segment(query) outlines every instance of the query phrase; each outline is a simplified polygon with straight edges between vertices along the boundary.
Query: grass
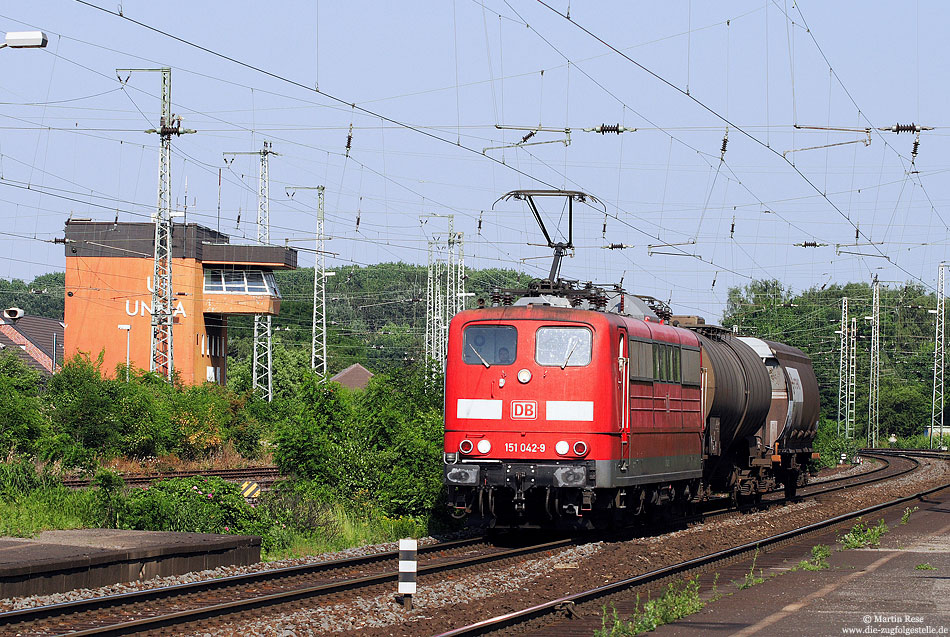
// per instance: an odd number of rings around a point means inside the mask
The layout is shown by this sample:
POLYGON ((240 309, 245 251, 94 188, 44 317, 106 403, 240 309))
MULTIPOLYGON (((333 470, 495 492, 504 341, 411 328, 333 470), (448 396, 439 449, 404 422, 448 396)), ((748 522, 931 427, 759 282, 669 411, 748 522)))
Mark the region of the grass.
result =
MULTIPOLYGON (((291 493, 285 498, 269 503, 274 512, 263 515, 261 524, 247 532, 268 534, 267 548, 262 553, 263 560, 274 560, 336 551, 357 546, 390 542, 403 538, 428 536, 428 520, 408 517, 389 517, 367 506, 322 505, 314 496, 291 493)), ((39 476, 32 467, 0 465, 0 536, 32 537, 45 530, 113 527, 117 524, 116 511, 120 505, 126 507, 123 523, 124 528, 156 529, 148 520, 142 525, 124 526, 133 522, 127 509, 130 498, 141 493, 125 489, 118 478, 110 489, 98 488, 68 489, 55 479, 39 476)), ((244 506, 240 496, 237 501, 229 504, 244 506)), ((97 477, 97 485, 102 488, 104 484, 97 477)), ((231 509, 226 506, 220 512, 227 513, 231 509)))
POLYGON ((273 459, 271 455, 267 454, 257 460, 250 460, 240 455, 229 441, 208 456, 198 459, 183 459, 173 454, 136 460, 120 457, 110 459, 104 462, 103 467, 120 473, 160 473, 180 471, 196 471, 256 467, 273 465, 273 459))
POLYGON ((308 536, 293 534, 287 548, 266 553, 262 557, 265 561, 276 560, 337 551, 357 546, 397 541, 398 539, 423 537, 429 533, 425 521, 409 518, 390 518, 380 514, 355 513, 338 504, 330 509, 330 520, 324 532, 308 536))
POLYGON ((831 553, 829 546, 819 544, 812 547, 812 560, 803 560, 798 564, 798 568, 809 571, 817 571, 829 568, 829 564, 827 560, 831 553))
POLYGON ((744 579, 739 581, 733 580, 733 584, 737 586, 738 590, 743 590, 764 582, 764 577, 761 577, 761 568, 760 571, 760 576, 756 576, 754 572, 758 554, 758 548, 756 550, 749 573, 744 576, 744 579))
POLYGON ((876 547, 880 545, 880 539, 884 534, 888 532, 888 528, 883 519, 881 519, 878 524, 873 527, 869 527, 866 522, 860 521, 854 525, 850 531, 844 535, 839 537, 838 541, 842 546, 842 550, 864 548, 870 546, 876 547))
POLYGON ((639 595, 637 596, 636 611, 627 619, 621 618, 613 606, 610 614, 604 607, 602 619, 602 627, 594 632, 595 637, 625 637, 655 630, 658 626, 672 622, 701 610, 705 606, 699 595, 699 580, 691 579, 680 585, 670 584, 663 596, 646 602, 641 608, 639 595))
POLYGON ((0 536, 31 537, 45 530, 87 528, 100 526, 99 511, 92 489, 74 490, 60 486, 32 491, 11 500, 0 499, 0 536))
POLYGON ((933 566, 928 563, 922 563, 915 566, 915 570, 938 570, 933 566))

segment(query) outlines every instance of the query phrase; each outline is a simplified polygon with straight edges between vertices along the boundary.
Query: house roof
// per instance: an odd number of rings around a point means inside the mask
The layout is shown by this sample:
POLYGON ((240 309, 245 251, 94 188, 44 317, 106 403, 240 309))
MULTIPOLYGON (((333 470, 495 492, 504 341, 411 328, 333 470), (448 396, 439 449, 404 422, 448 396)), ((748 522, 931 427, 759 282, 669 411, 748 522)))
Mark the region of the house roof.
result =
MULTIPOLYGON (((244 245, 232 245, 227 235, 198 224, 190 223, 173 223, 171 239, 172 258, 187 258, 210 263, 236 266, 257 265, 273 268, 295 269, 297 265, 297 250, 282 246, 244 245)), ((65 231, 65 257, 132 257, 154 259, 155 223, 135 222, 125 222, 121 223, 70 219, 66 222, 65 231)))
POLYGON ((338 383, 350 389, 365 389, 374 374, 358 363, 355 363, 333 376, 330 380, 338 383))
MULTIPOLYGON (((43 317, 26 315, 15 321, 0 317, 0 323, 13 329, 44 354, 54 360, 57 366, 62 364, 64 356, 63 342, 64 332, 64 324, 60 321, 43 317), (53 348, 55 334, 55 356, 53 348)), ((32 367, 48 374, 49 370, 45 364, 29 353, 28 349, 19 344, 9 335, 0 333, 0 343, 5 351, 14 351, 18 357, 32 367)))
POLYGON ((40 371, 45 371, 45 368, 34 359, 22 348, 2 333, 0 333, 0 356, 11 353, 29 366, 40 371))

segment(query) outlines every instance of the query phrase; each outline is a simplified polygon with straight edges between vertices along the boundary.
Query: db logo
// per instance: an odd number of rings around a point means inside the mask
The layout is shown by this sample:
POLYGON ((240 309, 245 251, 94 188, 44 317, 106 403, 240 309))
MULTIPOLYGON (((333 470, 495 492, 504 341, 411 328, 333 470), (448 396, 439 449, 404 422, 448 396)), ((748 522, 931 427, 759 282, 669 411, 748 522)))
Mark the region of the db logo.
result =
POLYGON ((537 419, 537 405, 536 401, 511 401, 511 419, 537 419))

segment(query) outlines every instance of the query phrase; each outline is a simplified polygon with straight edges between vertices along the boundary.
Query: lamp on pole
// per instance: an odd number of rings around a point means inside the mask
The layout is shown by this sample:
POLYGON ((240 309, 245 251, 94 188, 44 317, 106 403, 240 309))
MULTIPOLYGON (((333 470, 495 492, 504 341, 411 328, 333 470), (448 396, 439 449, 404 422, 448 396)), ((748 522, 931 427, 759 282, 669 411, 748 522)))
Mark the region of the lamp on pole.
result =
POLYGON ((46 48, 48 41, 46 34, 41 31, 24 31, 22 32, 7 32, 4 41, 0 43, 0 48, 46 48))
POLYGON ((126 331, 127 335, 126 362, 126 382, 129 383, 130 356, 130 338, 131 324, 120 324, 116 326, 120 330, 126 331))

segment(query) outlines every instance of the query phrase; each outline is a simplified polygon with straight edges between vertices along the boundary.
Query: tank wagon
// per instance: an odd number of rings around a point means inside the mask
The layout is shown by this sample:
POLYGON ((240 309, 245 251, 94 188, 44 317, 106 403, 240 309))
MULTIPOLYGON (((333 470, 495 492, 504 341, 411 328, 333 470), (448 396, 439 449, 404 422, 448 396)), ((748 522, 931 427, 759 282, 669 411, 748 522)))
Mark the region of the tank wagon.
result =
POLYGON ((782 484, 790 498, 807 477, 802 467, 812 456, 818 416, 818 388, 811 362, 802 351, 785 344, 742 336, 688 316, 675 321, 669 309, 655 300, 556 280, 558 254, 550 278, 536 282, 517 300, 512 292, 494 291, 489 305, 457 314, 450 322, 445 387, 444 481, 448 489, 447 503, 456 516, 486 517, 496 527, 600 528, 629 522, 660 509, 706 498, 713 492, 732 494, 737 500, 754 499, 782 484))

